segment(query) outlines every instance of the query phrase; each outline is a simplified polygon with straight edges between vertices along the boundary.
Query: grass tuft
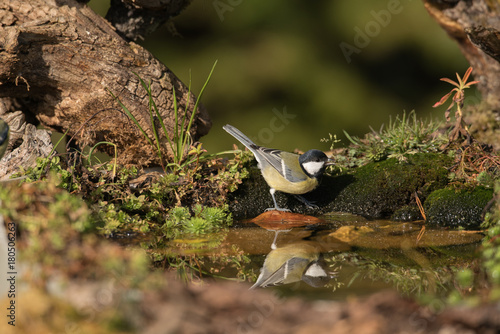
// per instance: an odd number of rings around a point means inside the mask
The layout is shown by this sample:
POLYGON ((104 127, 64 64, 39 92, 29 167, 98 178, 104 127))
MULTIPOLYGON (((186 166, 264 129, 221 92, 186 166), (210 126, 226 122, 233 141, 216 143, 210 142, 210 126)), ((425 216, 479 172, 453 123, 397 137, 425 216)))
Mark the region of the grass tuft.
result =
POLYGON ((342 159, 338 160, 344 167, 349 168, 359 166, 371 161, 380 161, 389 158, 396 158, 399 160, 405 160, 405 156, 418 153, 438 152, 443 144, 446 143, 446 137, 438 132, 440 126, 440 122, 429 121, 425 121, 417 119, 415 112, 411 111, 410 113, 403 112, 402 116, 396 116, 394 121, 390 118, 388 125, 385 129, 383 124, 379 131, 371 129, 370 133, 366 134, 364 138, 349 135, 345 130, 344 133, 347 138, 352 144, 348 150, 348 159, 342 163, 342 159))
POLYGON ((164 171, 169 167, 174 171, 182 170, 193 162, 198 161, 203 150, 194 150, 200 154, 186 154, 192 143, 190 132, 201 99, 217 64, 216 60, 196 100, 191 117, 187 118, 188 114, 189 98, 191 91, 191 78, 188 88, 188 98, 185 108, 182 112, 179 109, 175 92, 175 87, 171 88, 174 100, 174 130, 171 135, 166 128, 165 124, 152 95, 151 82, 146 83, 137 73, 133 72, 138 78, 142 86, 148 95, 148 108, 154 139, 150 138, 137 120, 125 105, 112 92, 108 90, 115 100, 116 99, 124 111, 133 122, 140 130, 148 142, 155 150, 161 165, 164 171), (162 131, 168 142, 168 147, 172 153, 171 161, 167 162, 162 155, 163 147, 162 149, 159 132, 162 131), (160 126, 157 126, 155 120, 159 120, 160 126), (178 123, 181 118, 181 124, 178 123))

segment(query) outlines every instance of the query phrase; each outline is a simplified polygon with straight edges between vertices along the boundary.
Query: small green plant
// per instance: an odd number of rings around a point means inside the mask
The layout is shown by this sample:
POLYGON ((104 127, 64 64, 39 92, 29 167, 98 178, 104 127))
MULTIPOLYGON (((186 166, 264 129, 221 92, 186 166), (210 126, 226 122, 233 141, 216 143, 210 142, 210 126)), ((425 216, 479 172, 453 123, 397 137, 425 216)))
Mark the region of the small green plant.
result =
POLYGON ((329 134, 329 138, 324 138, 320 139, 320 142, 328 143, 328 142, 332 143, 330 145, 330 150, 333 150, 335 145, 336 144, 341 142, 341 140, 337 138, 338 137, 334 134, 333 136, 330 132, 329 134))
POLYGON ((440 80, 455 86, 450 92, 445 95, 437 102, 432 107, 437 107, 443 105, 452 95, 452 100, 445 112, 445 117, 447 122, 450 122, 450 113, 454 107, 456 107, 455 116, 456 121, 449 135, 449 143, 456 141, 461 136, 465 138, 468 145, 473 141, 468 127, 463 118, 463 114, 462 110, 464 105, 465 95, 465 89, 470 87, 475 84, 479 83, 479 81, 466 82, 472 72, 473 68, 469 67, 462 78, 456 73, 458 83, 448 78, 441 78, 440 80))
MULTIPOLYGON (((217 62, 216 60, 196 100, 193 110, 189 119, 187 119, 189 102, 189 98, 191 91, 191 79, 188 88, 188 97, 185 109, 182 115, 178 108, 175 87, 172 88, 174 104, 174 130, 171 137, 164 124, 163 119, 153 98, 151 87, 151 82, 147 83, 136 73, 134 73, 138 78, 142 86, 148 94, 148 109, 154 137, 154 139, 149 138, 146 132, 134 116, 122 102, 111 91, 110 93, 117 101, 128 116, 140 130, 148 142, 156 151, 164 172, 167 167, 173 167, 173 171, 181 170, 195 161, 199 160, 199 155, 191 154, 186 157, 187 148, 191 145, 191 141, 190 132, 199 103, 214 71, 217 62), (165 166, 162 151, 161 143, 159 135, 161 130, 164 136, 167 140, 172 156, 172 161, 165 166), (156 127, 156 118, 161 126, 156 127)), ((203 152, 199 147, 196 152, 203 152)))
POLYGON ((481 227, 487 229, 485 233, 486 236, 483 241, 482 255, 483 261, 483 266, 485 269, 488 276, 488 279, 492 285, 492 289, 489 297, 493 300, 500 300, 500 179, 495 184, 495 191, 494 198, 490 201, 486 215, 481 227))
MULTIPOLYGON (((369 161, 379 161, 388 158, 396 158, 403 161, 405 155, 423 152, 436 152, 445 141, 445 139, 437 134, 440 124, 431 120, 427 122, 417 119, 415 112, 411 111, 409 114, 403 113, 402 117, 396 116, 395 120, 390 119, 389 123, 386 129, 382 126, 378 132, 373 130, 362 139, 354 136, 350 136, 345 130, 344 133, 347 138, 353 145, 348 153, 351 157, 351 161, 353 166, 361 165, 369 161)), ((346 167, 353 167, 349 165, 346 167)))
POLYGON ((36 165, 25 170, 21 168, 19 172, 13 175, 13 177, 19 177, 23 176, 22 182, 27 183, 39 181, 51 173, 53 174, 55 179, 59 182, 58 186, 71 192, 79 190, 79 186, 74 180, 71 168, 64 168, 61 162, 61 158, 58 156, 51 156, 49 153, 49 156, 45 158, 40 157, 36 159, 36 165))
POLYGON ((171 238, 184 234, 199 235, 209 233, 221 228, 229 226, 232 222, 232 217, 228 210, 227 205, 221 208, 211 207, 205 207, 197 203, 193 208, 193 213, 191 216, 190 209, 183 207, 172 208, 169 212, 165 223, 162 228, 171 238))

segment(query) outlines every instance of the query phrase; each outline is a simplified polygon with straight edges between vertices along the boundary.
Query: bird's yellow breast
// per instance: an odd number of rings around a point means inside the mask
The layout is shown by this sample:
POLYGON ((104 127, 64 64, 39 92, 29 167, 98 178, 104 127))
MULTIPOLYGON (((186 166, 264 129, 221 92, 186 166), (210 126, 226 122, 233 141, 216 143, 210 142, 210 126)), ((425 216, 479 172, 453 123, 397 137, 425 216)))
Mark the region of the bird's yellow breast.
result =
POLYGON ((309 192, 315 189, 318 185, 318 179, 314 178, 307 177, 304 181, 296 182, 291 182, 287 180, 275 169, 270 166, 261 171, 264 178, 270 187, 278 191, 291 194, 304 194, 309 192))

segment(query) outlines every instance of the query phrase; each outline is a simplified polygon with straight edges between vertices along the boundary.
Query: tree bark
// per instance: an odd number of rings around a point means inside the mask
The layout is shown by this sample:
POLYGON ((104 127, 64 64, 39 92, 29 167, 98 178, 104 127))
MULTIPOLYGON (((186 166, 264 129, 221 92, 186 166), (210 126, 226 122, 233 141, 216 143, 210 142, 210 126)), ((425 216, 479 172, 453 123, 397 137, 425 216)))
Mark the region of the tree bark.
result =
MULTIPOLYGON (((187 118, 192 114, 196 98, 178 78, 145 49, 120 37, 106 20, 96 14, 88 7, 73 0, 0 0, 0 96, 6 103, 22 110, 29 119, 37 119, 46 127, 75 136, 81 146, 94 144, 104 141, 116 144, 118 149, 118 161, 123 164, 160 165, 156 151, 146 140, 140 130, 123 111, 110 92, 117 96, 135 117, 150 138, 154 142, 153 128, 156 121, 151 119, 148 108, 148 97, 134 73, 138 74, 145 82, 151 82, 152 94, 171 137, 175 126, 172 91, 175 87, 179 110, 184 111, 188 103, 187 118)), ((190 133, 195 141, 208 132, 211 123, 205 108, 200 105, 190 133)), ((170 155, 166 137, 159 131, 160 140, 164 155, 170 155)), ((113 153, 112 147, 108 147, 108 153, 113 153)))
POLYGON ((478 88, 482 95, 483 100, 486 101, 496 115, 497 120, 500 120, 500 1, 496 0, 423 0, 425 7, 429 13, 440 25, 458 44, 461 51, 474 69, 473 74, 475 80, 479 80, 478 88))

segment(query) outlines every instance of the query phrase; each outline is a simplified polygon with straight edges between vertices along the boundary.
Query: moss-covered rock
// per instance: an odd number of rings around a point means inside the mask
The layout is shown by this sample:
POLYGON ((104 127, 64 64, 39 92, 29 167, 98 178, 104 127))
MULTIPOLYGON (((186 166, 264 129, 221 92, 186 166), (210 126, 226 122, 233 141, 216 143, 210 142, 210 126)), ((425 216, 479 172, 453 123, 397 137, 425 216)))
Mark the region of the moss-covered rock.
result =
POLYGON ((421 200, 427 197, 432 191, 445 187, 448 182, 448 172, 446 168, 451 164, 451 158, 441 154, 415 154, 407 157, 406 161, 401 162, 396 159, 389 159, 379 162, 370 163, 357 169, 351 176, 351 180, 346 179, 349 183, 333 185, 332 192, 337 194, 335 199, 331 203, 329 208, 333 211, 344 211, 374 218, 383 218, 390 217, 395 211, 411 202, 413 193, 417 192, 421 200), (343 187, 339 192, 338 186, 343 187))
POLYGON ((414 221, 423 219, 420 210, 416 204, 412 205, 406 205, 396 210, 391 217, 391 220, 398 221, 414 221))
POLYGON ((480 187, 468 189, 455 189, 453 186, 448 188, 436 190, 429 195, 424 204, 424 208, 427 216, 427 225, 432 226, 451 227, 456 228, 475 229, 479 228, 483 218, 483 210, 492 198, 493 194, 493 190, 488 188, 480 187))
MULTIPOLYGON (((353 172, 333 177, 325 175, 320 185, 317 189, 303 197, 317 205, 319 209, 312 209, 307 207, 293 196, 276 192, 276 198, 279 206, 298 212, 309 214, 318 214, 334 211, 339 211, 357 214, 372 218, 386 218, 391 216, 395 211, 411 202, 413 193, 417 191, 421 200, 425 199, 432 191, 445 187, 448 182, 448 172, 446 168, 452 163, 451 158, 441 154, 417 154, 409 156, 404 162, 393 159, 370 163, 357 169, 353 172)), ((251 170, 251 176, 232 195, 230 209, 236 219, 258 216, 267 208, 273 207, 272 197, 269 193, 269 188, 257 168, 251 170)))

